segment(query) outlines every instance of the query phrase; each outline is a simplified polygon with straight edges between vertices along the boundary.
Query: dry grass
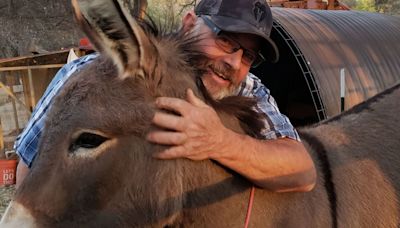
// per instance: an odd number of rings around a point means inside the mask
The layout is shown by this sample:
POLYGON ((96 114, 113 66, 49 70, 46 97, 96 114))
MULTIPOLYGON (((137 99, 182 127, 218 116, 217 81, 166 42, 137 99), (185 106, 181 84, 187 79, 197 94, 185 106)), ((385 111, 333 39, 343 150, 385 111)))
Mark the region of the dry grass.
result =
POLYGON ((13 195, 15 191, 15 185, 11 185, 9 186, 0 186, 0 218, 2 217, 9 203, 10 202, 13 195))

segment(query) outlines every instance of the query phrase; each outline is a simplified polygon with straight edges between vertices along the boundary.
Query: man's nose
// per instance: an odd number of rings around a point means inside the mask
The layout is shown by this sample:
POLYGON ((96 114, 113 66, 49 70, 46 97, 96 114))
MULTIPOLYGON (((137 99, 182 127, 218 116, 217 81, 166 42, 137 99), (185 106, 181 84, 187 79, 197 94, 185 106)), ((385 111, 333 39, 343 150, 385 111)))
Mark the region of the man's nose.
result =
POLYGON ((226 59, 225 57, 225 62, 231 66, 234 70, 239 70, 241 67, 243 54, 243 50, 242 49, 238 49, 238 50, 230 54, 227 54, 226 59))

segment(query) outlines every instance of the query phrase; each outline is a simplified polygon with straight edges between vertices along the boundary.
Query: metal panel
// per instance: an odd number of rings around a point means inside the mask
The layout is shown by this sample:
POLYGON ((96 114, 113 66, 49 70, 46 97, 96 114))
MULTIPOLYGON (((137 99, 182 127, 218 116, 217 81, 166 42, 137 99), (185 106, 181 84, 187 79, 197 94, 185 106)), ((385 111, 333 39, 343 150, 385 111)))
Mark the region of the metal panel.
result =
MULTIPOLYGON (((319 89, 318 94, 312 94, 315 103, 321 97, 327 117, 340 113, 340 73, 341 69, 345 70, 346 93, 345 98, 345 110, 357 104, 400 81, 400 18, 381 14, 356 11, 333 11, 272 8, 275 21, 275 25, 281 26, 290 34, 301 53, 303 59, 308 65, 319 89)), ((309 75, 304 75, 309 82, 309 75)))

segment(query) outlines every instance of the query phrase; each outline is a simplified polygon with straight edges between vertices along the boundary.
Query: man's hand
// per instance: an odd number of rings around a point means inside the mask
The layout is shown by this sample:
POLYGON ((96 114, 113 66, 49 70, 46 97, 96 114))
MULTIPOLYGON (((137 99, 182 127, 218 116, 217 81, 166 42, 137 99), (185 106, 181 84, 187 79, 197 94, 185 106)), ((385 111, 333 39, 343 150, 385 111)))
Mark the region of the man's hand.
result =
POLYGON ((244 176, 258 186, 276 192, 301 191, 310 191, 316 183, 316 171, 312 160, 302 143, 288 138, 282 138, 271 140, 259 140, 246 135, 237 133, 225 128, 215 110, 196 97, 190 89, 187 94, 187 101, 182 99, 161 97, 156 100, 156 106, 161 109, 169 110, 178 114, 170 114, 160 111, 156 113, 153 119, 154 124, 165 130, 157 130, 149 133, 146 138, 151 142, 172 146, 166 150, 154 155, 155 158, 163 159, 186 158, 194 160, 212 159, 244 176))
POLYGON ((177 98, 161 97, 156 99, 156 108, 168 110, 172 111, 180 115, 162 112, 156 112, 153 119, 154 124, 167 130, 159 130, 151 132, 147 135, 147 139, 151 142, 171 146, 170 148, 160 153, 153 155, 157 158, 163 159, 186 158, 194 160, 202 160, 212 158, 215 153, 222 151, 224 136, 227 130, 223 125, 220 119, 214 109, 195 96, 192 90, 187 89, 187 101, 177 98))

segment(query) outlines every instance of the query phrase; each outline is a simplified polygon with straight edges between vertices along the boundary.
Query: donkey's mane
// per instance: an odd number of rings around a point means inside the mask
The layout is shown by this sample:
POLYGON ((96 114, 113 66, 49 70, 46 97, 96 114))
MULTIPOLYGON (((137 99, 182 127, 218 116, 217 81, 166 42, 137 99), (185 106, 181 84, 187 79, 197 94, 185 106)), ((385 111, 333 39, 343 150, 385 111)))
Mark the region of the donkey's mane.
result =
POLYGON ((372 107, 371 106, 391 93, 400 87, 400 82, 398 82, 398 83, 391 87, 379 93, 371 98, 364 101, 359 104, 358 104, 345 112, 343 114, 335 116, 325 121, 320 122, 315 125, 318 125, 325 124, 339 120, 347 116, 354 114, 358 114, 363 112, 366 110, 372 109, 372 107))
MULTIPOLYGON (((184 60, 187 64, 187 66, 197 65, 192 63, 194 63, 200 59, 205 59, 209 57, 203 52, 201 52, 198 43, 198 41, 202 39, 199 35, 194 36, 185 34, 185 32, 175 24, 167 22, 156 22, 149 14, 146 18, 141 18, 135 17, 136 21, 146 34, 148 36, 153 37, 158 40, 168 40, 175 43, 177 47, 184 55, 184 60)), ((195 72, 197 73, 196 76, 199 77, 203 73, 201 69, 194 67, 195 72)))

